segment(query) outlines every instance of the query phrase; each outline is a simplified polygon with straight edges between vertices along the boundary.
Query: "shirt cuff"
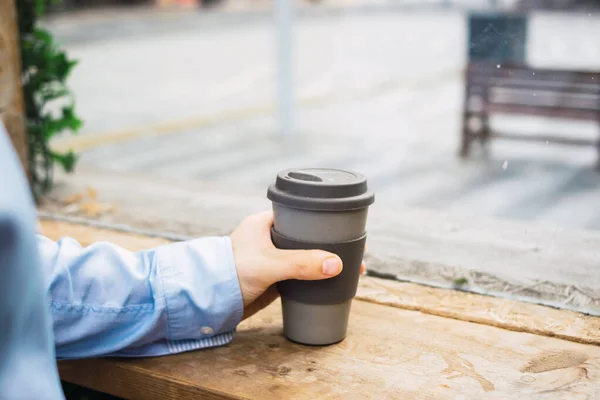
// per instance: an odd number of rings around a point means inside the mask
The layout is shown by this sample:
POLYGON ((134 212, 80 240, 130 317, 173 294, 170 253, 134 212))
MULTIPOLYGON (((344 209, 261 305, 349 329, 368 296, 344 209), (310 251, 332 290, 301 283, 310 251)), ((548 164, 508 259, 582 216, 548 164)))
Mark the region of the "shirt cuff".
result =
MULTIPOLYGON (((231 334, 242 319, 243 313, 243 300, 236 269, 231 240, 229 237, 208 237, 161 246, 156 249, 157 265, 161 279, 166 306, 167 322, 167 340, 173 344, 178 341, 202 340, 204 344, 216 345, 224 344, 222 340, 205 340, 227 333, 227 343, 231 338, 231 334)), ((177 346, 170 345, 168 349, 172 352, 184 351, 189 347, 199 347, 193 346, 177 346)))
POLYGON ((137 358, 144 357, 152 357, 161 356, 214 347, 222 346, 231 343, 236 332, 232 331, 213 336, 208 338, 171 341, 167 340, 161 340, 136 348, 128 348, 111 355, 118 357, 133 357, 137 358))

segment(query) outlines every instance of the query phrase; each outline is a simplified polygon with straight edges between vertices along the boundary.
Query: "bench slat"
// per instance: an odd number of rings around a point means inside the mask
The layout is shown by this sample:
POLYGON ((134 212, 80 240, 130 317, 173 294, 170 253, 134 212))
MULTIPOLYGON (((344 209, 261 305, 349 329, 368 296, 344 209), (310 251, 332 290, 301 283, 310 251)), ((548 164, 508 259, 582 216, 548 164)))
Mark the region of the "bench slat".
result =
POLYGON ((573 110, 587 110, 591 112, 591 120, 594 114, 600 117, 600 110, 597 106, 599 100, 595 98, 586 98, 579 96, 562 95, 558 96, 553 94, 547 95, 538 95, 537 92, 535 96, 531 93, 523 93, 500 91, 496 91, 491 93, 488 99, 488 103, 502 105, 506 104, 527 106, 545 108, 557 108, 573 110))
POLYGON ((490 134, 490 138, 498 138, 507 140, 511 140, 529 142, 541 142, 577 146, 600 146, 600 140, 587 139, 581 138, 566 138, 553 135, 542 135, 520 134, 516 134, 504 132, 497 132, 495 131, 490 134))
POLYGON ((469 77, 467 83, 469 90, 480 89, 486 87, 491 88, 496 87, 510 89, 537 90, 545 90, 563 93, 577 93, 595 95, 600 95, 600 84, 589 84, 561 81, 557 81, 537 79, 508 79, 483 76, 478 76, 474 77, 469 77))
POLYGON ((599 111, 587 109, 556 107, 542 107, 535 105, 519 104, 497 103, 488 103, 482 105, 477 109, 468 109, 465 115, 498 114, 517 114, 530 115, 569 119, 584 120, 599 120, 599 111))
POLYGON ((527 66, 513 66, 501 65, 499 69, 496 64, 481 64, 477 63, 467 67, 467 75, 475 77, 482 76, 492 78, 517 79, 527 79, 531 78, 548 81, 568 82, 586 84, 598 84, 600 79, 600 71, 574 71, 558 70, 546 68, 538 68, 527 66))

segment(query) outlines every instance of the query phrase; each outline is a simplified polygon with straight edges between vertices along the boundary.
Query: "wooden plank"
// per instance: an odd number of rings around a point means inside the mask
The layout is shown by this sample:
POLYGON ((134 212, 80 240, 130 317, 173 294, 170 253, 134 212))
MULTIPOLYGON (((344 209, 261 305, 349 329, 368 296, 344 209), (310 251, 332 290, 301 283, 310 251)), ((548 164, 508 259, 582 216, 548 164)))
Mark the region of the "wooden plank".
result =
POLYGON ((354 301, 348 337, 341 343, 326 347, 308 347, 289 342, 282 336, 280 306, 277 302, 240 325, 237 336, 229 346, 159 358, 141 359, 115 359, 59 362, 59 367, 62 379, 120 396, 139 399, 193 399, 201 395, 216 399, 378 399, 387 398, 410 399, 554 399, 593 399, 600 395, 600 348, 561 340, 494 328, 361 301, 354 301))
MULTIPOLYGON (((500 87, 510 89, 536 90, 543 89, 548 89, 552 90, 556 93, 580 93, 596 95, 600 92, 600 75, 599 73, 597 84, 578 83, 574 83, 567 81, 562 81, 533 79, 533 77, 516 79, 508 78, 495 78, 488 75, 474 76, 468 76, 468 89, 475 87, 500 87)), ((592 82, 596 82, 595 78, 592 82)))
POLYGON ((586 71, 582 71, 562 70, 546 68, 538 68, 526 65, 510 64, 503 63, 501 64, 485 62, 476 62, 468 64, 467 72, 475 76, 481 75, 485 75, 497 78, 513 79, 520 78, 531 78, 535 75, 535 79, 561 81, 586 84, 597 84, 598 77, 600 76, 600 70, 586 71))
MULTIPOLYGON (((578 313, 498 298, 467 293, 459 291, 434 288, 425 286, 367 277, 363 277, 360 282, 357 298, 362 300, 454 319, 489 325, 515 331, 533 333, 582 343, 600 345, 600 318, 592 317, 578 313)), ((40 232, 51 239, 56 240, 63 236, 69 236, 77 239, 84 247, 98 241, 110 241, 132 251, 141 250, 168 243, 165 239, 130 234, 64 222, 42 220, 40 232)))
POLYGON ((379 279, 370 277, 363 277, 360 281, 359 288, 356 298, 371 302, 469 322, 473 322, 519 332, 526 332, 544 336, 555 337, 570 341, 600 346, 600 318, 585 315, 580 313, 511 300, 453 290, 436 288, 410 283, 379 279))
POLYGON ((594 109, 574 108, 570 107, 532 105, 528 104, 496 103, 487 103, 482 106, 481 112, 488 114, 492 113, 505 114, 517 114, 543 116, 547 117, 597 121, 599 111, 594 109))
POLYGON ((573 138, 561 137, 554 135, 544 135, 520 134, 514 133, 493 131, 489 136, 491 138, 528 142, 535 142, 550 143, 573 146, 600 146, 600 139, 593 139, 573 138))
POLYGON ((203 386, 193 385, 186 381, 180 379, 174 374, 167 374, 157 373, 139 368, 132 365, 122 365, 115 359, 90 359, 68 362, 59 362, 60 379, 85 387, 128 399, 193 400, 197 399, 214 400, 240 398, 227 393, 203 386))
MULTIPOLYGON (((376 203, 370 211, 368 227, 369 234, 367 259, 370 270, 392 275, 404 279, 451 285, 454 279, 464 277, 470 281, 468 287, 490 292, 515 293, 535 300, 552 301, 576 308, 600 312, 600 232, 578 230, 480 217, 476 218, 417 209, 400 207, 389 210, 376 203)), ((223 188, 214 183, 198 182, 179 183, 145 175, 114 173, 83 166, 78 167, 78 173, 67 178, 59 172, 54 198, 43 206, 45 210, 70 215, 82 215, 70 205, 65 206, 63 200, 84 190, 92 181, 101 201, 118 205, 119 211, 99 216, 99 221, 121 223, 152 230, 177 232, 182 234, 199 236, 228 234, 244 216, 271 207, 264 191, 240 186, 223 188), (132 197, 127 188, 136 187, 136 195, 132 197)))
POLYGON ((488 89, 488 95, 487 102, 494 104, 519 104, 535 106, 543 108, 562 108, 569 109, 595 111, 597 115, 600 111, 600 86, 597 90, 597 94, 558 92, 544 88, 537 90, 532 88, 526 89, 516 89, 499 86, 488 89))
POLYGON ((21 88, 20 57, 19 42, 15 4, 15 0, 0 0, 0 120, 4 125, 26 172, 27 164, 28 146, 21 88))

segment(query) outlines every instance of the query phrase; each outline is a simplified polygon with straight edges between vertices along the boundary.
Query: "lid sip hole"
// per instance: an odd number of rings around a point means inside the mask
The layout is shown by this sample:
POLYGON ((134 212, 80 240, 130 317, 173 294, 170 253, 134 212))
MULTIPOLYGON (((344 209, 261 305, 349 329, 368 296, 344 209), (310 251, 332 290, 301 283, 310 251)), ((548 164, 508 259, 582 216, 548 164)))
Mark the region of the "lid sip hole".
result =
POLYGON ((300 172, 292 171, 287 174, 289 177, 295 179, 305 181, 320 182, 324 181, 319 177, 315 175, 300 172))

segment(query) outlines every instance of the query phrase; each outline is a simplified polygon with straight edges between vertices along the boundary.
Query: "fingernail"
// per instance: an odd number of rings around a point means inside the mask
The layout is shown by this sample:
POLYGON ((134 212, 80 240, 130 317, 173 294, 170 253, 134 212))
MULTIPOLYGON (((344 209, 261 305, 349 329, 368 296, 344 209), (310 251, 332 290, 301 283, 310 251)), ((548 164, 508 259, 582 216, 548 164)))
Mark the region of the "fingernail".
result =
POLYGON ((341 261, 338 258, 334 257, 330 257, 323 262, 322 269, 324 275, 329 276, 337 275, 341 269, 342 267, 341 261))

